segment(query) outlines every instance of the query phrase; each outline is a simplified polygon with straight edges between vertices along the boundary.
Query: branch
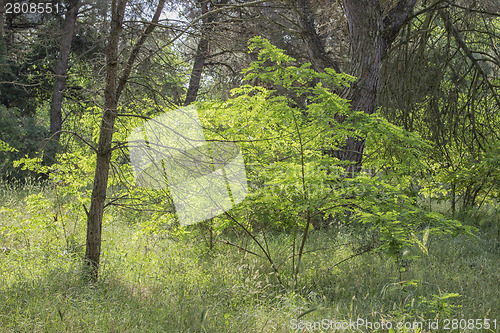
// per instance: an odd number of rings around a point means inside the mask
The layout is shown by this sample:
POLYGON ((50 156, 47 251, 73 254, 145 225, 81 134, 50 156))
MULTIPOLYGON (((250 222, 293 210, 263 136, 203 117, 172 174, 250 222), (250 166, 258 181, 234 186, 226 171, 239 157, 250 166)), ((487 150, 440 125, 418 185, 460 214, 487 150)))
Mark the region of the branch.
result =
POLYGON ((42 84, 40 83, 30 84, 26 84, 15 82, 17 81, 0 81, 0 84, 9 84, 16 85, 24 87, 29 87, 38 86, 42 84))
POLYGON ((325 269, 329 271, 343 263, 353 258, 368 252, 370 252, 375 249, 374 247, 370 246, 361 251, 354 254, 338 262, 332 266, 325 269))
POLYGON ((258 240, 245 226, 235 219, 232 215, 227 212, 225 212, 226 217, 227 216, 234 222, 244 230, 260 248, 271 265, 273 269, 280 284, 282 285, 282 282, 279 273, 278 268, 276 267, 274 262, 270 255, 258 240))
POLYGON ((123 71, 118 84, 115 95, 116 100, 119 100, 119 96, 120 96, 131 72, 133 65, 136 60, 140 50, 146 40, 155 28, 160 16, 164 6, 166 0, 159 0, 158 6, 151 22, 146 28, 140 38, 134 46, 128 59, 127 64, 123 71))
POLYGON ((258 1, 254 1, 246 3, 232 5, 223 7, 209 11, 209 12, 198 17, 194 20, 180 33, 176 36, 171 39, 167 44, 168 45, 172 44, 184 34, 186 33, 188 29, 192 27, 198 22, 201 20, 205 19, 207 16, 215 14, 221 12, 225 10, 244 7, 248 7, 262 3, 264 3, 268 1, 269 0, 256 0, 258 1))
POLYGON ((90 143, 82 137, 77 133, 72 131, 65 130, 61 130, 52 134, 49 138, 45 139, 46 142, 42 148, 42 150, 44 150, 48 142, 51 141, 52 138, 62 133, 66 133, 71 134, 75 136, 90 147, 95 153, 97 153, 97 149, 90 143))
POLYGON ((233 243, 226 240, 220 240, 217 242, 220 242, 224 244, 233 246, 243 251, 261 258, 265 258, 264 257, 256 253, 249 250, 238 245, 233 243))
POLYGON ((479 63, 478 59, 474 57, 472 52, 467 45, 463 39, 459 31, 455 27, 452 23, 449 17, 448 13, 443 10, 439 10, 439 15, 443 20, 445 24, 445 28, 448 32, 452 34, 456 41, 459 48, 463 50, 465 54, 471 61, 473 65, 476 69, 479 72, 490 89, 497 104, 500 105, 500 101, 495 88, 489 80, 487 75, 479 63))
POLYGON ((109 205, 113 205, 115 202, 125 198, 129 195, 128 194, 124 194, 126 195, 123 195, 119 197, 115 198, 111 200, 107 203, 104 206, 104 208, 108 207, 109 205))
POLYGON ((454 7, 471 12, 476 13, 488 15, 493 16, 500 17, 500 12, 494 12, 483 10, 479 10, 465 7, 458 4, 454 1, 446 1, 446 3, 450 6, 454 7))
POLYGON ((400 30, 403 25, 407 22, 409 17, 412 12, 416 2, 416 0, 400 0, 395 7, 390 10, 383 20, 384 26, 385 28, 383 32, 384 38, 386 41, 386 48, 390 46, 396 37, 400 30))
POLYGON ((337 73, 341 72, 337 63, 326 53, 323 41, 318 34, 315 27, 314 17, 311 9, 309 0, 296 0, 295 4, 300 11, 297 11, 302 27, 302 35, 308 46, 307 50, 314 67, 316 67, 316 71, 324 71, 325 68, 333 68, 337 73))
POLYGON ((86 206, 84 206, 86 205, 82 203, 82 205, 85 211, 87 218, 89 218, 89 212, 86 206))
POLYGON ((424 8, 408 17, 406 21, 408 22, 408 21, 432 10, 440 9, 445 8, 449 5, 445 4, 443 6, 437 7, 442 4, 446 2, 446 0, 438 0, 432 4, 428 7, 424 8))
MULTIPOLYGON (((348 242, 350 243, 338 244, 334 245, 334 246, 318 248, 306 251, 303 251, 303 255, 320 251, 336 249, 344 246, 352 245, 355 243, 353 242, 348 242)), ((278 268, 292 258, 297 256, 297 254, 295 254, 288 256, 278 267, 278 268)))

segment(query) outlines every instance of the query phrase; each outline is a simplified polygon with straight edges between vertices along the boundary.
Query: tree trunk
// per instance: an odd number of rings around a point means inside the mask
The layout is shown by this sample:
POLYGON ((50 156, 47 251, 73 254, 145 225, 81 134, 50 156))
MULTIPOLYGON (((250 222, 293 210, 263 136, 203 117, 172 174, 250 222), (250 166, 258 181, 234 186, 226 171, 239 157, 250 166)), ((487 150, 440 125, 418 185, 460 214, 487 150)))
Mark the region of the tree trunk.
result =
POLYGON ((307 46, 307 51, 313 67, 317 71, 323 72, 325 68, 332 68, 339 73, 340 69, 338 65, 326 52, 323 40, 321 39, 316 30, 314 17, 310 5, 310 0, 296 0, 296 6, 299 12, 299 19, 302 29, 302 36, 307 46))
MULTIPOLYGON (((378 90, 382 56, 384 44, 382 35, 383 25, 382 12, 378 0, 365 0, 361 5, 358 1, 352 0, 344 0, 344 9, 347 20, 351 45, 350 46, 351 59, 350 66, 350 74, 357 77, 357 81, 352 84, 350 88, 346 89, 343 93, 343 97, 351 101, 351 106, 353 110, 360 111, 370 114, 374 112, 376 95, 378 90)), ((338 158, 343 161, 350 161, 354 163, 349 167, 349 171, 356 173, 361 170, 361 166, 365 140, 353 137, 347 137, 345 145, 337 154, 338 158)), ((338 121, 343 122, 345 119, 338 117, 338 121)))
MULTIPOLYGON (((357 81, 343 92, 343 97, 351 101, 352 110, 361 111, 371 115, 375 110, 375 104, 378 88, 382 59, 411 13, 417 0, 401 0, 384 16, 379 0, 343 0, 344 8, 349 30, 351 59, 350 68, 350 74, 357 77, 357 81)), ((358 173, 361 169, 365 138, 347 137, 345 145, 337 154, 340 160, 354 162, 348 169, 353 173, 358 173)), ((337 117, 337 121, 342 122, 346 120, 341 117, 337 117)))
POLYGON ((73 0, 68 3, 70 5, 66 14, 62 30, 63 33, 59 49, 59 56, 55 66, 55 79, 51 104, 50 115, 50 131, 53 136, 52 139, 59 142, 60 133, 58 133, 62 128, 62 112, 63 90, 65 86, 67 70, 74 30, 79 8, 81 4, 79 0, 73 0))
POLYGON ((6 69, 6 58, 5 60, 6 54, 6 40, 4 35, 5 15, 5 4, 4 0, 0 0, 0 67, 0 74, 2 74, 6 69))
MULTIPOLYGON (((209 53, 209 36, 213 28, 213 23, 214 23, 216 14, 209 14, 211 9, 208 8, 209 0, 199 0, 202 11, 202 15, 207 15, 202 18, 201 36, 199 40, 192 72, 190 78, 188 89, 184 105, 186 106, 192 103, 196 100, 201 80, 202 71, 209 53)), ((227 4, 229 0, 219 0, 216 4, 222 6, 227 4)))
POLYGON ((189 85, 184 105, 188 105, 194 102, 197 96, 201 80, 201 76, 209 48, 209 43, 207 39, 202 35, 202 36, 198 44, 197 50, 194 63, 192 72, 190 78, 189 85))
POLYGON ((4 23, 5 7, 4 0, 0 0, 0 41, 1 39, 3 43, 4 27, 5 21, 4 23))
POLYGON ((450 194, 451 196, 450 201, 451 199, 451 204, 452 218, 455 218, 456 212, 456 185, 454 180, 451 184, 451 192, 450 194))
POLYGON ((107 186, 111 156, 111 145, 118 101, 116 93, 118 57, 118 46, 127 0, 113 0, 111 7, 112 14, 110 32, 106 53, 106 64, 107 70, 105 94, 105 101, 100 130, 96 160, 96 165, 93 188, 90 207, 87 218, 87 238, 85 259, 90 268, 90 279, 94 281, 98 279, 98 271, 100 259, 102 222, 105 203, 107 186))
POLYGON ((105 205, 107 187, 112 149, 112 143, 115 121, 117 117, 117 110, 118 102, 142 46, 148 37, 156 27, 166 0, 160 0, 151 23, 147 27, 133 48, 121 76, 118 81, 118 48, 127 0, 113 0, 111 6, 111 23, 109 39, 106 51, 106 62, 107 72, 105 94, 105 101, 96 156, 96 166, 90 207, 87 218, 87 236, 85 260, 89 267, 89 276, 92 281, 97 280, 100 259, 102 222, 105 205))

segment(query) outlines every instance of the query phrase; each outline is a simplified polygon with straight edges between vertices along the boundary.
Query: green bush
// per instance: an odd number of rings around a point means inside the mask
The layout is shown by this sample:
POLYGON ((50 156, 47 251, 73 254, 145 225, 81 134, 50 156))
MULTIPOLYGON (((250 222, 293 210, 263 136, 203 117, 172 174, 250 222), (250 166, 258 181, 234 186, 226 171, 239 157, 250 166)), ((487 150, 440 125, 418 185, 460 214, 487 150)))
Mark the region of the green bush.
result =
POLYGON ((0 149, 0 178, 4 180, 25 179, 30 176, 35 178, 39 176, 35 172, 14 167, 13 162, 14 161, 27 156, 34 157, 40 154, 44 144, 44 139, 48 137, 48 130, 41 126, 36 118, 21 116, 21 112, 15 108, 7 108, 3 105, 0 105, 0 142, 7 144, 6 149, 0 149))

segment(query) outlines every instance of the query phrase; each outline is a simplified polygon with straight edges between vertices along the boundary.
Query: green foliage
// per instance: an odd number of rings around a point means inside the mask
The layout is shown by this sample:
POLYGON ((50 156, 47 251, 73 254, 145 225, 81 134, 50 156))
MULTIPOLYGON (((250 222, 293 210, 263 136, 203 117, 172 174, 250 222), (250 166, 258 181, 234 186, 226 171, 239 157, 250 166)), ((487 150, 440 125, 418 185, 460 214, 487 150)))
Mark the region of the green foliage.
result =
POLYGON ((0 152, 16 152, 17 150, 9 145, 9 144, 1 140, 0 141, 0 152))
POLYGON ((441 295, 432 295, 432 299, 429 300, 426 296, 421 298, 421 303, 427 306, 429 311, 428 315, 434 315, 439 314, 443 318, 448 318, 461 306, 448 303, 454 298, 461 296, 457 293, 445 293, 441 295))
MULTIPOLYGON (((255 231, 270 227, 276 230, 302 230, 304 242, 309 228, 326 226, 333 221, 348 223, 361 233, 363 226, 369 231, 364 242, 368 249, 383 250, 400 263, 404 252, 413 246, 427 253, 426 240, 431 235, 462 232, 470 234, 471 230, 437 213, 426 211, 418 207, 416 193, 411 189, 415 174, 425 170, 424 157, 430 145, 418 136, 390 123, 378 114, 369 115, 350 110, 348 102, 337 95, 335 89, 349 84, 354 78, 327 69, 324 73, 314 72, 307 63, 299 67, 291 65, 295 60, 262 38, 256 37, 250 41, 249 52, 257 52, 257 60, 244 71, 246 80, 260 85, 247 84, 233 90, 231 98, 224 102, 207 102, 201 105, 201 116, 212 140, 231 140, 240 143, 247 167, 247 175, 251 189, 246 201, 230 213, 236 220, 255 231), (331 152, 342 147, 347 136, 367 138, 364 170, 353 178, 344 171, 348 163, 337 159, 331 152), (341 124, 334 120, 336 115, 343 115, 347 120, 341 124)), ((231 224, 231 219, 222 216, 221 228, 231 224)))
POLYGON ((49 37, 53 34, 48 33, 53 27, 46 26, 41 29, 47 29, 44 33, 34 34, 18 33, 21 35, 30 35, 27 39, 31 43, 21 42, 18 40, 9 43, 9 49, 6 53, 6 42, 4 37, 0 38, 0 83, 0 104, 10 109, 17 109, 19 114, 24 117, 30 117, 34 116, 38 107, 45 101, 50 100, 50 93, 52 89, 53 68, 51 64, 57 53, 57 43, 49 37))
MULTIPOLYGON (((126 141, 130 131, 142 122, 142 118, 122 116, 117 124, 115 152, 112 156, 108 196, 110 204, 132 209, 123 215, 146 208, 151 214, 149 220, 135 222, 148 234, 167 234, 182 238, 188 235, 204 235, 210 248, 230 230, 245 228, 245 233, 261 245, 258 251, 263 251, 277 279, 282 282, 299 273, 300 259, 308 248, 307 241, 311 230, 335 225, 340 226, 348 225, 360 240, 355 253, 377 250, 389 254, 398 265, 400 278, 406 267, 419 253, 414 248, 427 255, 427 241, 438 234, 470 232, 456 221, 448 219, 437 213, 431 213, 418 207, 417 198, 412 188, 415 174, 426 169, 422 161, 429 144, 418 136, 390 123, 378 114, 369 115, 350 110, 349 103, 338 96, 335 89, 349 84, 354 78, 327 69, 324 73, 318 73, 305 64, 298 67, 289 63, 296 61, 258 36, 250 42, 250 52, 258 52, 258 59, 245 72, 247 81, 263 85, 246 84, 232 91, 232 97, 225 101, 212 101, 203 103, 198 107, 208 141, 214 140, 238 142, 243 152, 250 189, 247 199, 231 211, 199 227, 177 228, 172 203, 168 191, 140 189, 136 186, 128 160, 126 146, 121 143, 126 141), (338 160, 331 152, 343 146, 346 136, 367 137, 365 168, 359 175, 348 176, 345 170, 349 163, 338 160), (277 269, 276 256, 266 248, 266 233, 270 231, 286 231, 294 235, 288 251, 290 255, 279 264, 283 268, 277 269), (341 124, 334 120, 336 115, 342 115, 347 120, 341 124)), ((99 109, 89 107, 85 112, 77 113, 67 119, 66 128, 78 134, 65 133, 60 137, 66 148, 57 156, 58 162, 45 169, 40 169, 40 159, 22 158, 18 163, 28 169, 48 172, 50 181, 57 189, 57 197, 62 203, 56 218, 68 214, 84 218, 84 208, 89 204, 94 166, 94 150, 98 137, 99 109)), ((152 117, 165 109, 147 99, 143 99, 127 105, 118 112, 132 114, 139 108, 143 115, 152 117)))
MULTIPOLYGON (((332 229, 310 233, 309 244, 311 251, 303 260, 300 288, 293 290, 273 285, 274 275, 264 258, 242 254, 241 249, 218 244, 209 252, 201 237, 173 237, 159 226, 159 231, 147 229, 156 223, 156 216, 124 214, 112 207, 106 211, 103 232, 102 278, 94 284, 83 283, 80 275, 85 236, 83 216, 67 215, 67 234, 76 229, 67 246, 60 217, 55 222, 54 217, 59 205, 69 203, 59 201, 53 187, 14 187, 4 183, 0 187, 0 286, 0 326, 3 332, 28 332, 47 330, 53 332, 168 331, 247 332, 291 332, 291 320, 320 321, 325 318, 341 321, 360 318, 374 322, 383 319, 394 322, 432 321, 439 312, 439 319, 498 318, 498 301, 499 252, 482 237, 478 243, 463 237, 428 240, 429 256, 417 258, 406 273, 406 282, 392 282, 391 277, 397 266, 384 255, 370 254, 333 266, 352 253, 352 249, 344 244, 355 240, 355 235, 332 229), (459 293, 461 297, 447 297, 459 293)), ((268 236, 268 247, 280 262, 288 256, 287 249, 294 235, 282 233, 268 236)), ((256 244, 249 244, 248 250, 259 252, 256 244)), ((236 243, 241 239, 235 236, 228 239, 236 243)), ((430 333, 434 331, 425 329, 420 332, 430 333)), ((363 328, 358 332, 370 332, 363 328)))
POLYGON ((37 176, 37 173, 28 171, 27 169, 23 170, 14 167, 14 161, 25 157, 33 158, 39 154, 47 134, 46 130, 35 118, 21 116, 19 111, 13 108, 9 109, 0 104, 0 141, 2 144, 0 150, 0 174, 2 179, 22 179, 31 176, 37 176))

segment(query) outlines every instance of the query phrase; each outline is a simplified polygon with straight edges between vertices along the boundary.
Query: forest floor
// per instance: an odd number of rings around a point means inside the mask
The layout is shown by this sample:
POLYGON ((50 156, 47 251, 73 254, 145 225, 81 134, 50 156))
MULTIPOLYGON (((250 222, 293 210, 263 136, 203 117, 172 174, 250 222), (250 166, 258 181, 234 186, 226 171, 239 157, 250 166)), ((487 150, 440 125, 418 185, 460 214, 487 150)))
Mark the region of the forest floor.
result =
MULTIPOLYGON (((83 280, 81 259, 85 250, 85 222, 84 217, 59 210, 61 206, 48 190, 35 186, 21 189, 3 186, 0 191, 0 332, 340 332, 389 332, 390 324, 395 332, 500 332, 500 247, 498 217, 485 214, 467 220, 478 227, 477 238, 460 236, 428 239, 428 254, 416 255, 411 249, 398 265, 383 253, 370 252, 339 263, 354 254, 358 237, 341 229, 313 231, 308 240, 297 283, 290 272, 292 235, 283 233, 269 233, 265 239, 281 274, 281 285, 268 261, 232 246, 217 241, 211 250, 199 227, 194 226, 174 235, 169 230, 150 224, 142 214, 109 210, 103 228, 102 262, 99 281, 92 284, 83 280)), ((215 237, 236 243, 259 255, 259 248, 249 240, 229 232, 215 237)))

